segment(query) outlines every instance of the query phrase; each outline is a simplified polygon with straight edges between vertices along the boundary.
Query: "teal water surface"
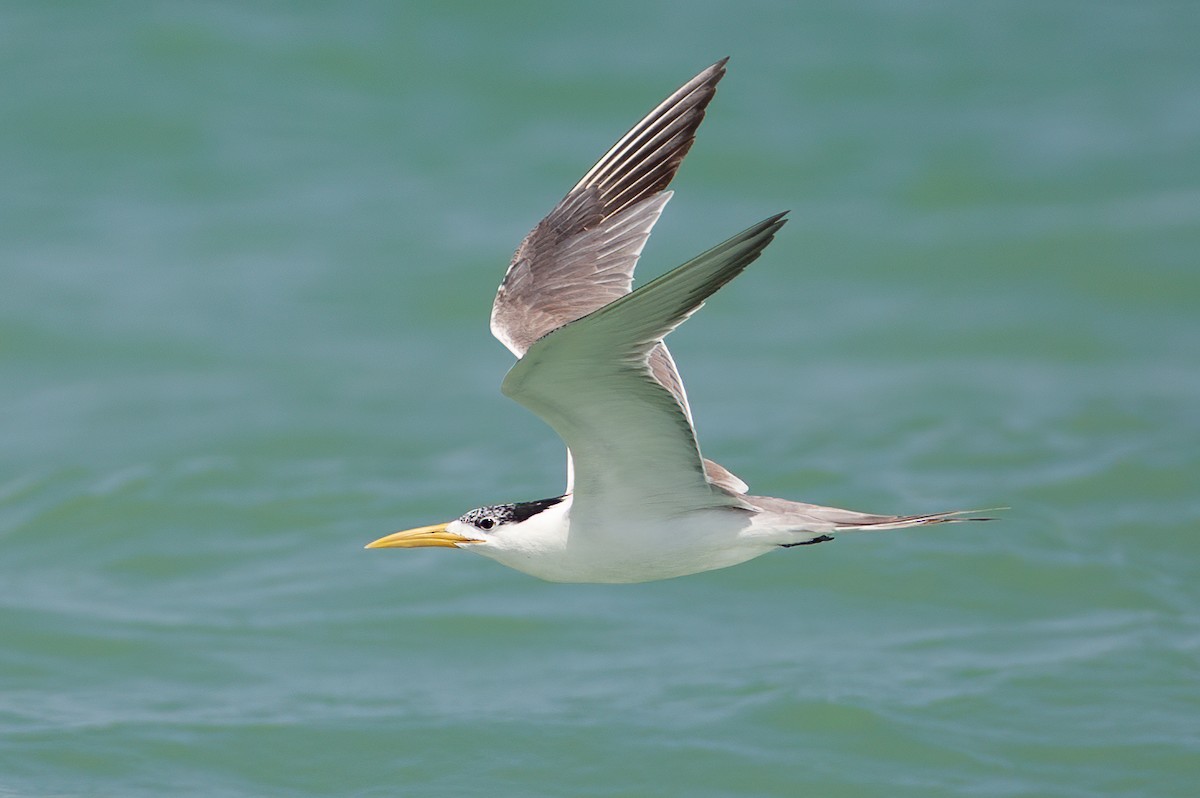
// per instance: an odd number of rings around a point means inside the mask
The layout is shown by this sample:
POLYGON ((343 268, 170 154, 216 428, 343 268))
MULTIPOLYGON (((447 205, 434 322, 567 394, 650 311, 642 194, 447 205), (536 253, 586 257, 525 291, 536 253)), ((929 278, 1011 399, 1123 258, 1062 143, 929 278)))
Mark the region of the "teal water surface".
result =
POLYGON ((1190 3, 967 3, 215 4, 8 3, 0 12, 0 796, 11 796, 1099 796, 1194 796, 1200 777, 1200 141, 1200 19, 1190 3), (562 446, 544 425, 497 392, 511 358, 487 333, 489 301, 515 244, 620 133, 674 87, 724 54, 731 67, 642 263, 643 280, 782 208, 793 218, 764 258, 672 337, 706 452, 767 494, 890 513, 1008 505, 1000 522, 855 537, 767 556, 737 568, 659 583, 607 587, 546 584, 459 551, 362 551, 364 543, 394 529, 448 519, 478 504, 552 496, 562 488, 562 446))

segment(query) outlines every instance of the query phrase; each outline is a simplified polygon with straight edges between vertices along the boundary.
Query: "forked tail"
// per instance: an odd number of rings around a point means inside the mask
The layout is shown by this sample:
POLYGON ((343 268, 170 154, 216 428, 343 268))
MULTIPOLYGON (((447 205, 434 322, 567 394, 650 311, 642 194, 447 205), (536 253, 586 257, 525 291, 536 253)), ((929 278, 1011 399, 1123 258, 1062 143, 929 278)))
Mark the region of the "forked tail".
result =
POLYGON ((838 532, 853 531, 879 531, 937 524, 973 521, 990 521, 995 519, 989 516, 980 516, 975 514, 1002 510, 1007 508, 992 508, 980 510, 964 510, 905 516, 876 515, 844 510, 835 511, 842 517, 829 519, 834 525, 832 531, 838 532))
POLYGON ((782 532, 790 537, 799 534, 809 533, 810 537, 797 541, 793 538, 782 545, 802 545, 808 542, 819 542, 832 539, 830 535, 843 532, 880 531, 958 522, 995 520, 987 513, 1007 508, 993 508, 981 510, 961 510, 912 515, 895 515, 875 514, 760 496, 748 496, 747 502, 759 509, 762 526, 782 532))

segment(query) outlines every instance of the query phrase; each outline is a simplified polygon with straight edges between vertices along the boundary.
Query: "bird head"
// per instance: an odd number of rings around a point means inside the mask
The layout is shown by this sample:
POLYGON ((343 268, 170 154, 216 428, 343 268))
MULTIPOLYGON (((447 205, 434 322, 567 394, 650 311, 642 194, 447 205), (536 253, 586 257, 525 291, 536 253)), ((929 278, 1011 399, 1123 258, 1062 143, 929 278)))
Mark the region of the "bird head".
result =
POLYGON ((453 521, 396 532, 369 543, 365 548, 390 548, 442 547, 459 548, 480 545, 484 547, 503 546, 505 539, 525 522, 547 509, 562 502, 563 496, 535 501, 494 505, 473 509, 453 521))

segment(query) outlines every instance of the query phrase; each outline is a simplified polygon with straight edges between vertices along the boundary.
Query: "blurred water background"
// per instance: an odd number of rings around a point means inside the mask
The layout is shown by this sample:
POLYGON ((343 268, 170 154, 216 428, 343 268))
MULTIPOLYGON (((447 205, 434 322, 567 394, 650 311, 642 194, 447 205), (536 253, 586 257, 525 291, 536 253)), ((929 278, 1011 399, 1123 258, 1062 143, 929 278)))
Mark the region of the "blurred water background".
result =
POLYGON ((5 3, 0 16, 0 796, 1195 796, 1200 772, 1200 16, 1192 2, 692 3, 618 0, 605 3, 5 3), (516 243, 626 127, 692 74, 725 54, 731 66, 641 265, 644 280, 781 208, 793 219, 763 259, 672 338, 706 451, 761 492, 888 513, 1009 505, 1002 522, 848 538, 677 581, 618 587, 550 585, 457 551, 364 552, 361 545, 387 531, 450 518, 477 504, 552 496, 562 488, 562 448, 548 428, 497 392, 511 358, 486 331, 491 297, 516 243))

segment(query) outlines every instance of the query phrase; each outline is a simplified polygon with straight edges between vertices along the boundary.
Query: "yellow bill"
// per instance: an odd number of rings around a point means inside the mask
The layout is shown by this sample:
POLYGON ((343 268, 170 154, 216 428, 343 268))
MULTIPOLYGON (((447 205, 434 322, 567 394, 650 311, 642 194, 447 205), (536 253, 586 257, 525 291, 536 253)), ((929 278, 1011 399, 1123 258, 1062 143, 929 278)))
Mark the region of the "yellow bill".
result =
POLYGON ((400 548, 431 547, 445 547, 456 548, 459 544, 483 542, 445 530, 449 523, 443 523, 396 532, 376 540, 366 545, 366 549, 391 547, 400 548))

